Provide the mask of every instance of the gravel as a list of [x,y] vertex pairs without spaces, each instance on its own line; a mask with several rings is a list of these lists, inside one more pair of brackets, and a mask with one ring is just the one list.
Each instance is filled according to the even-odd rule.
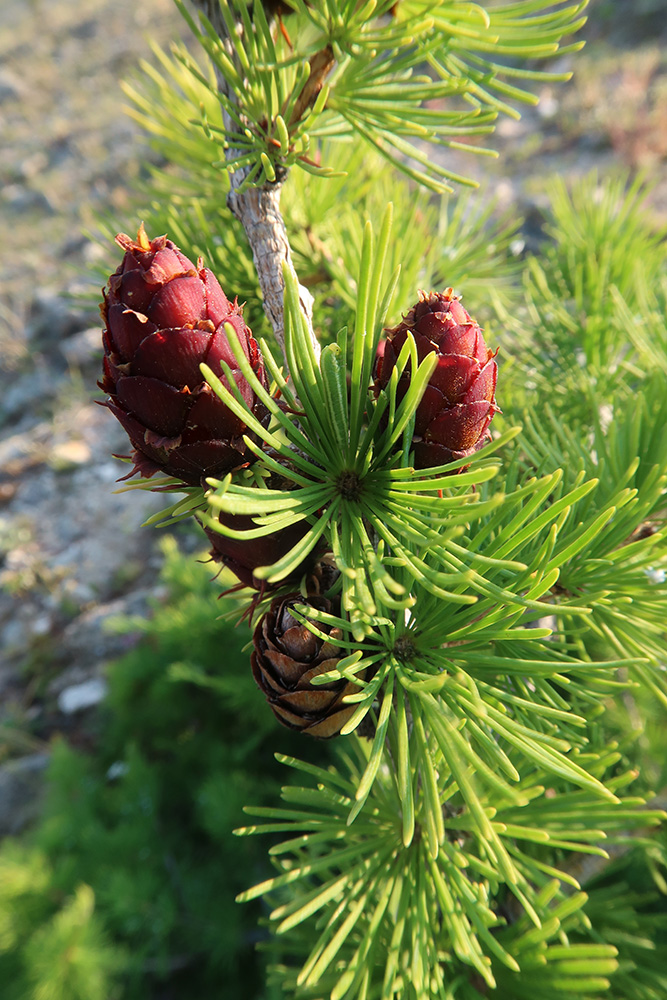
[[[159,533],[140,528],[143,521],[167,502],[163,496],[139,491],[129,496],[115,494],[116,481],[128,468],[111,455],[128,451],[126,436],[111,415],[96,403],[104,397],[94,386],[101,373],[100,317],[94,305],[100,282],[89,275],[100,251],[86,231],[94,228],[96,213],[112,212],[121,228],[131,228],[135,220],[127,218],[134,181],[146,159],[145,140],[123,111],[124,100],[119,81],[132,75],[140,59],[150,54],[148,35],[164,45],[185,34],[185,26],[170,0],[77,0],[76,4],[55,0],[3,0],[0,12],[0,230],[4,235],[0,265],[0,703],[0,728],[12,738],[0,739],[0,758],[19,758],[34,742],[48,740],[60,727],[72,733],[71,713],[84,720],[103,695],[107,665],[135,639],[108,632],[108,619],[122,613],[146,614],[160,574]],[[0,821],[0,832],[16,832],[33,813],[21,804],[41,782],[43,767],[0,772],[0,811],[17,809],[16,821]]]

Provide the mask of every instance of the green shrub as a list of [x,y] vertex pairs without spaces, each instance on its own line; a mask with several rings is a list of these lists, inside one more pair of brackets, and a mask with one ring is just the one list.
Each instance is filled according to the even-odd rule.
[[95,755],[84,754],[61,741],[54,744],[44,820],[24,842],[5,841],[0,852],[0,973],[3,1000],[136,1000],[232,996],[241,1000],[268,996],[262,989],[263,973],[254,952],[261,907],[237,907],[234,897],[254,879],[270,873],[263,843],[233,836],[232,830],[241,824],[243,803],[277,798],[279,775],[272,751],[294,752],[296,740],[276,723],[257,690],[243,648],[248,632],[220,620],[219,588],[211,585],[211,567],[180,554],[173,536],[164,541],[163,580],[167,593],[150,620],[125,619],[117,627],[144,633],[135,648],[109,669],[109,695],[100,721]]

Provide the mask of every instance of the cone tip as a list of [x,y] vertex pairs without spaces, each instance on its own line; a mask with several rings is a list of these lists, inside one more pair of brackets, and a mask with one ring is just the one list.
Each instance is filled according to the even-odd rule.
[[137,243],[143,250],[147,251],[151,251],[151,244],[146,232],[143,221],[139,225],[137,236]]

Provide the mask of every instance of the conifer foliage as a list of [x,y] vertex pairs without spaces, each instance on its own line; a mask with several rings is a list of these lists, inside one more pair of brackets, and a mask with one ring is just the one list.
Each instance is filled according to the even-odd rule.
[[[170,167],[154,171],[149,225],[168,224],[174,245],[144,236],[120,241],[163,294],[157,262],[166,245],[181,263],[207,250],[225,293],[202,263],[170,278],[165,289],[187,282],[166,309],[123,299],[128,264],[113,275],[107,295],[107,389],[137,451],[186,458],[162,463],[166,478],[134,458],[142,478],[126,486],[184,494],[153,521],[166,524],[195,515],[249,597],[242,614],[254,622],[252,670],[269,713],[303,735],[303,758],[281,756],[293,776],[278,802],[246,809],[257,820],[238,835],[271,834],[274,872],[240,896],[266,901],[272,987],[303,1000],[439,1000],[524,997],[649,1000],[664,993],[664,971],[644,963],[644,946],[665,933],[659,907],[623,883],[624,860],[605,868],[617,851],[654,870],[654,901],[665,887],[663,813],[650,799],[660,780],[634,719],[667,708],[664,656],[667,453],[665,441],[665,241],[642,214],[640,186],[590,179],[572,192],[554,187],[549,249],[520,265],[507,254],[513,224],[438,201],[462,177],[447,167],[447,150],[489,153],[479,142],[518,102],[531,101],[530,80],[560,78],[534,61],[576,50],[586,2],[428,3],[400,1],[290,0],[280,5],[218,0],[183,12],[204,53],[197,60],[180,46],[128,93]],[[616,899],[643,932],[624,936],[601,900]],[[337,738],[330,765],[314,762],[309,736]],[[259,341],[249,334],[235,302],[243,296]],[[164,202],[179,171],[190,186]],[[123,354],[122,345],[140,324],[142,336]],[[627,277],[638,245],[645,265]],[[198,314],[177,310],[197,294]],[[598,879],[586,894],[587,860]]]

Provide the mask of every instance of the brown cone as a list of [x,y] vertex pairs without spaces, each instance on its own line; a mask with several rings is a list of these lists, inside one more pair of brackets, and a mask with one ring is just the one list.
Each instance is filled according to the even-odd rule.
[[297,592],[275,599],[255,628],[251,664],[256,682],[265,695],[277,719],[288,727],[324,739],[336,736],[355,710],[355,706],[342,703],[344,697],[358,690],[358,686],[352,682],[338,681],[315,687],[309,682],[316,676],[330,671],[345,654],[336,644],[341,635],[340,630],[320,622],[317,629],[329,636],[327,642],[313,634],[290,611],[296,605],[306,605],[331,614],[339,613],[334,601],[318,596],[303,597]]

